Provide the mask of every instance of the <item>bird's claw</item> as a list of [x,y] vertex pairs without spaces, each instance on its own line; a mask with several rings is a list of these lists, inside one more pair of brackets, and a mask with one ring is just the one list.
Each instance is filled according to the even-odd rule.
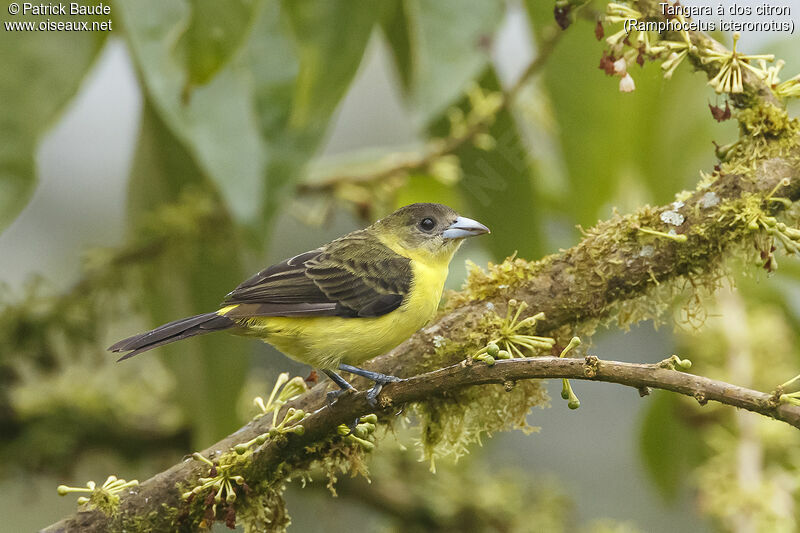
[[404,380],[395,376],[388,376],[388,375],[383,378],[376,380],[373,386],[368,390],[366,398],[368,403],[372,408],[376,407],[378,403],[377,398],[382,390],[383,386],[389,383],[399,382]]
[[352,388],[347,389],[340,389],[327,392],[326,397],[326,402],[329,408],[332,408],[334,404],[338,401],[339,397],[347,393],[356,392],[356,389]]

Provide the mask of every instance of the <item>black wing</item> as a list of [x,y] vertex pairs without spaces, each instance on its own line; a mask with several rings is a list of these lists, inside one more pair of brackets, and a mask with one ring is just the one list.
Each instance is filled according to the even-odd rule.
[[383,315],[399,307],[410,290],[412,275],[409,259],[399,255],[366,233],[356,232],[326,246],[294,257],[261,271],[228,294],[223,305],[241,304],[238,308],[226,316],[326,316],[371,317]]

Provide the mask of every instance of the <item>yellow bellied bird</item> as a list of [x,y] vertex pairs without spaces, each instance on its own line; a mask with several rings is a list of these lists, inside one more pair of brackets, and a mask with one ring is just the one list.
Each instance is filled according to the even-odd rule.
[[[399,378],[362,369],[354,366],[388,351],[409,337],[434,317],[441,297],[450,261],[465,238],[490,232],[487,227],[474,220],[461,216],[448,206],[432,203],[418,203],[403,207],[368,227],[348,234],[316,249],[298,255],[262,270],[229,293],[218,311],[181,319],[120,341],[108,349],[114,352],[127,352],[120,361],[156,347],[189,337],[222,330],[263,339],[291,358],[321,370],[340,387],[339,394],[353,387],[335,371],[340,370],[365,377],[375,382],[367,396],[373,405],[383,385]],[[337,393],[328,398],[333,402]]]

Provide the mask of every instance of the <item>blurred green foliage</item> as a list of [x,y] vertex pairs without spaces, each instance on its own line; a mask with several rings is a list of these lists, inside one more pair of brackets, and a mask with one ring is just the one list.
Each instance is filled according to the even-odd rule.
[[[25,458],[0,471],[67,471],[81,452],[93,448],[134,460],[165,452],[176,456],[208,444],[238,427],[241,390],[251,390],[269,364],[253,358],[255,343],[219,334],[167,346],[155,354],[117,366],[103,348],[116,337],[210,309],[249,272],[264,267],[264,257],[299,251],[269,248],[276,218],[310,205],[320,213],[295,213],[300,220],[326,222],[335,205],[370,220],[413,200],[442,201],[490,225],[494,234],[482,242],[486,255],[498,260],[514,253],[533,259],[577,238],[576,224],[589,225],[615,208],[626,211],[646,203],[664,204],[715,164],[712,139],[724,144],[736,136],[734,123],[715,124],[707,108],[712,95],[703,78],[682,67],[667,84],[656,64],[632,68],[637,91],[626,95],[597,67],[605,47],[594,35],[597,1],[587,7],[560,40],[538,76],[510,98],[492,56],[494,41],[509,5],[499,0],[261,0],[209,1],[118,0],[112,4],[115,27],[133,61],[144,102],[127,196],[128,244],[90,254],[80,280],[64,293],[39,280],[27,291],[3,289],[0,322],[0,453]],[[0,84],[0,231],[20,213],[36,186],[35,156],[40,140],[72,101],[106,40],[104,33],[14,33],[0,32],[3,53]],[[307,176],[308,165],[326,166],[318,153],[374,39],[394,67],[398,92],[421,141],[414,163],[385,169],[386,160],[366,162],[366,175],[316,193],[322,202],[299,203],[298,184],[315,184]],[[727,457],[741,444],[742,427],[731,412],[701,410],[669,394],[650,397],[639,435],[640,452],[650,477],[668,500],[696,490],[720,529],[730,529],[731,508],[759,495],[731,491],[729,500],[714,498],[701,481],[730,482],[733,475],[712,458]],[[486,512],[487,505],[470,507],[470,498],[498,499],[492,513],[478,517],[514,531],[526,531],[522,518],[569,530],[567,497],[511,479],[483,484],[488,471],[452,468],[439,478],[419,477],[405,488],[421,525],[456,531],[468,526],[458,511]],[[777,277],[757,285],[742,281],[754,338],[768,344],[780,332],[780,350],[755,350],[754,360],[774,360],[781,368],[757,384],[765,390],[796,366],[798,268],[787,265]],[[678,335],[682,350],[708,375],[726,378],[725,341],[713,327],[703,336]],[[796,477],[795,440],[766,423],[759,431],[764,469]],[[506,100],[475,135],[441,153],[459,123],[480,107],[474,95]],[[526,0],[522,16],[533,30],[532,46],[542,48],[553,19],[553,2]],[[395,453],[375,469],[377,485],[410,469],[407,454]],[[771,527],[787,517],[761,510],[752,516]],[[396,520],[386,501],[372,504]],[[796,49],[796,39],[780,44],[786,54]],[[363,491],[348,481],[342,493]],[[537,493],[530,507],[520,497]]]
[[[598,67],[605,46],[595,36],[594,29],[596,22],[592,16],[580,17],[564,35],[545,68],[542,79],[564,166],[569,190],[554,199],[557,210],[583,225],[589,225],[609,215],[612,205],[625,212],[645,203],[666,204],[675,193],[694,184],[699,177],[698,170],[710,168],[715,162],[711,140],[718,136],[721,145],[736,136],[735,125],[731,123],[721,127],[709,118],[708,105],[709,91],[702,76],[695,75],[688,69],[681,69],[666,83],[657,64],[648,63],[631,69],[637,89],[630,94],[619,92],[617,78],[610,78]],[[526,5],[533,29],[540,35],[553,18],[553,8],[549,2],[527,0]],[[603,3],[595,2],[591,6],[603,9]]]
[[454,101],[470,82],[478,77],[488,63],[491,39],[503,16],[504,3],[498,0],[393,0],[383,23],[383,28],[388,39],[405,95],[419,122],[423,124],[445,110]]
[[[241,252],[232,221],[223,212],[209,235],[199,234],[196,240],[189,240],[165,250],[154,260],[142,265],[140,298],[152,324],[171,322],[175,317],[197,314],[197,309],[212,309],[219,305],[222,295],[238,284],[245,274],[241,266]],[[178,343],[163,349],[164,361],[172,367],[177,384],[176,396],[191,419],[197,447],[221,437],[236,429],[239,421],[230,415],[243,385],[249,362],[247,343],[241,339],[213,336],[205,342]],[[133,164],[128,197],[131,228],[143,227],[155,210],[176,204],[187,191],[211,189],[207,179],[149,105],[145,104],[138,144]],[[213,199],[213,193],[205,193]]]
[[[0,77],[0,99],[3,109],[0,119],[0,231],[10,224],[27,203],[36,185],[35,151],[42,136],[52,125],[79,88],[92,63],[104,44],[106,34],[102,32],[75,35],[68,32],[54,32],[45,40],[36,32],[22,32],[2,31],[0,35],[0,50],[4,50],[3,59],[3,73]],[[20,22],[33,21],[38,24],[41,20],[32,16],[21,16],[16,19]],[[52,22],[65,21],[71,17],[52,16]],[[91,3],[84,0],[81,4]]]
[[192,6],[189,25],[182,34],[177,46],[184,57],[186,72],[185,90],[188,94],[194,85],[204,85],[217,74],[240,48],[246,40],[250,29],[263,2],[259,0],[235,0],[223,3],[212,0],[196,0]]
[[[540,210],[543,204],[534,185],[538,177],[516,123],[516,118],[508,108],[500,109],[486,133],[491,139],[491,149],[486,149],[467,142],[453,153],[459,158],[462,176],[457,183],[458,191],[465,200],[469,211],[491,228],[495,235],[487,244],[495,259],[500,260],[516,253],[524,257],[538,257],[548,248],[543,235]],[[488,68],[476,80],[480,88],[490,92],[496,92],[502,90],[494,68]],[[445,116],[430,128],[434,135],[446,135],[445,125],[450,125]],[[467,114],[470,107],[469,98],[465,97],[455,104]]]
[[[661,487],[672,491],[689,486],[696,490],[699,505],[721,531],[733,531],[746,526],[756,531],[796,531],[800,490],[794,481],[800,474],[800,437],[797,430],[779,422],[750,413],[709,405],[702,408],[692,399],[673,397],[669,402],[661,401],[662,407],[651,409],[644,424],[643,450],[652,474]],[[764,287],[754,279],[738,279],[736,292],[724,290],[711,302],[706,302],[710,316],[701,330],[685,330],[677,335],[679,351],[696,361],[693,372],[757,390],[770,391],[796,374],[800,363],[798,343],[797,313],[787,312],[785,294]],[[656,428],[657,409],[670,409],[672,413],[663,413]],[[797,291],[798,285],[796,277],[790,284]],[[786,392],[797,390],[796,385],[787,387]]]
[[682,410],[686,405],[685,401],[673,394],[658,391],[653,393],[653,397],[642,421],[640,448],[645,466],[654,482],[665,497],[674,502],[681,490],[686,488],[686,481],[694,467],[701,463],[703,450],[702,441],[697,431],[687,431],[686,421],[682,419]]

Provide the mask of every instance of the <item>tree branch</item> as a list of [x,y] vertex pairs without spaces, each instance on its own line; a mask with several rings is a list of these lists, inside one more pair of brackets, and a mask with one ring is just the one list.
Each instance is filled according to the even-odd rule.
[[[749,223],[754,208],[763,204],[773,214],[786,206],[765,199],[772,194],[793,200],[800,198],[800,151],[796,137],[794,148],[784,154],[759,161],[752,176],[737,174],[720,175],[713,184],[690,195],[679,210],[686,220],[673,228],[686,242],[640,232],[641,227],[668,230],[660,215],[675,208],[674,204],[659,208],[645,207],[631,215],[615,217],[598,225],[575,247],[532,264],[519,259],[495,267],[491,275],[471,280],[464,292],[450,299],[457,307],[389,353],[372,361],[371,368],[400,376],[422,375],[385,388],[383,401],[397,405],[439,396],[443,391],[486,383],[505,383],[520,379],[558,377],[588,379],[584,360],[544,358],[498,362],[494,367],[455,365],[465,354],[462,349],[437,354],[435,338],[465,339],[478,328],[489,302],[501,313],[511,297],[527,302],[531,311],[547,313],[539,332],[564,338],[578,331],[584,332],[626,310],[625,305],[647,295],[652,290],[687,279],[698,279],[702,273],[719,268],[719,264],[737,246],[750,248],[761,230],[754,230]],[[654,366],[601,361],[592,379],[637,387],[661,388],[758,412],[800,427],[800,408],[777,404],[772,396]],[[284,446],[269,441],[253,454],[249,474],[261,480],[292,454],[304,454],[303,446],[330,437],[338,425],[370,411],[362,394],[342,398],[334,409],[321,408],[328,383],[322,383],[294,402],[292,406],[315,414],[303,421],[304,436],[292,436]],[[191,462],[183,462],[144,482],[139,489],[121,500],[119,517],[150,516],[164,527],[175,518],[164,510],[182,507],[178,483],[188,486],[201,475],[206,475],[201,466]],[[99,511],[82,511],[44,531],[105,531],[113,520]],[[271,429],[269,417],[261,417],[202,453],[213,458]]]
[[[714,401],[744,409],[777,419],[800,428],[800,407],[778,403],[776,396],[747,389],[726,383],[666,368],[664,364],[637,364],[602,360],[588,356],[584,359],[545,357],[499,361],[492,366],[477,362],[473,364],[466,361],[386,386],[382,395],[382,404],[396,406],[444,395],[465,387],[489,384],[504,384],[508,390],[519,380],[549,378],[565,378],[615,383],[639,389],[658,388],[693,397],[703,404]],[[364,391],[341,398],[333,408],[321,407],[303,420],[304,435],[292,435],[289,441],[269,441],[253,455],[253,462],[260,463],[261,468],[275,467],[293,454],[302,454],[305,447],[325,438],[339,425],[371,411]],[[174,484],[200,474],[194,462],[184,462],[142,484],[138,492],[131,492],[122,503],[121,512],[158,510],[162,504],[179,505],[179,492]],[[98,509],[80,513],[42,530],[48,532],[77,531],[109,531],[111,520]],[[215,446],[212,450],[221,451],[248,438],[243,434],[250,426],[260,431],[269,430],[268,417],[263,417]],[[214,452],[207,451],[203,453],[213,457]]]

